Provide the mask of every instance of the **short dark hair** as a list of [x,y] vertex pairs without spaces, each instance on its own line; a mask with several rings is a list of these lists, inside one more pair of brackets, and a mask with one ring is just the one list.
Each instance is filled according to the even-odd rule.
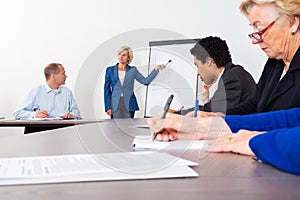
[[206,63],[206,58],[209,57],[213,59],[217,66],[218,67],[224,67],[227,63],[232,62],[232,60],[230,52],[225,40],[223,40],[218,37],[209,36],[209,37],[204,38],[200,39],[190,51],[193,56],[194,56],[203,63]]
[[44,73],[46,80],[50,80],[49,79],[52,73],[53,74],[59,74],[60,71],[59,66],[61,66],[61,64],[57,63],[51,63],[47,65],[44,70]]

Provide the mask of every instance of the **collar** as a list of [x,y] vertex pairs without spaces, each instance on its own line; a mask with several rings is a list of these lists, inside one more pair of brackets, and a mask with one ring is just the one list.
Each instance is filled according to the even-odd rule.
[[217,91],[219,87],[219,83],[222,76],[225,70],[225,68],[223,68],[223,69],[219,75],[219,76],[215,82],[209,87],[209,99],[211,99],[214,95],[216,91]]
[[229,63],[225,64],[224,69],[229,69],[234,67],[233,63],[231,62],[227,62]]
[[[132,65],[131,67],[128,63],[126,66],[126,72],[132,68]],[[115,66],[115,69],[118,70],[118,64],[119,64],[118,62]]]
[[56,89],[54,90],[46,83],[42,85],[42,87],[46,93],[50,93],[52,91],[55,93],[60,93],[61,91],[61,87],[60,86]]

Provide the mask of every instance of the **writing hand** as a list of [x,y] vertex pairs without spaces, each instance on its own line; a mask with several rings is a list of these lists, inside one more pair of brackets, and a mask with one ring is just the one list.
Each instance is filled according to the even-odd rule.
[[176,111],[176,114],[181,112],[183,110],[184,106],[183,105],[180,109],[176,110],[172,109],[168,109],[168,112],[171,113],[175,113]]
[[161,119],[160,117],[155,117],[148,120],[148,122],[152,134],[157,133],[156,140],[161,141],[171,141],[179,139],[191,139],[194,137],[192,133],[193,132],[195,132],[195,128],[197,127],[197,122],[194,120],[192,120],[196,118],[184,117],[185,116],[169,113],[168,112],[165,119]]
[[214,139],[222,135],[232,133],[229,127],[226,123],[223,118],[217,117],[199,118],[189,117],[168,113],[165,119],[161,119],[157,117],[149,119],[148,122],[152,134],[157,133],[156,140],[163,141],[170,141],[178,139],[189,140],[193,140]]
[[37,111],[36,112],[35,117],[38,118],[48,118],[48,114],[46,110],[39,110]]
[[[212,112],[202,111],[198,110],[197,113],[197,117],[205,118],[206,117],[211,117],[224,116],[224,114],[220,112],[214,113],[216,112]],[[193,117],[194,115],[194,111],[192,111],[188,113],[184,116]]]

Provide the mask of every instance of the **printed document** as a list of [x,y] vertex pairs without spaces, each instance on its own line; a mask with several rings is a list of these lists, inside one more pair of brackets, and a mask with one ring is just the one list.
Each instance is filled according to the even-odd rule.
[[152,152],[122,152],[122,153],[90,154],[68,155],[52,156],[30,157],[8,158],[0,158],[0,185],[33,184],[67,182],[114,180],[147,179],[159,178],[192,177],[199,176],[196,172],[189,167],[198,165],[197,163],[176,157],[166,153]]

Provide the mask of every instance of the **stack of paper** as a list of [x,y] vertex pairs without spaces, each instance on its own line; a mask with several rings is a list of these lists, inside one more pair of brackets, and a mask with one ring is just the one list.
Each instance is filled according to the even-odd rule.
[[112,153],[92,155],[85,154],[81,155],[70,155],[56,156],[34,157],[8,158],[0,158],[0,185],[33,184],[68,182],[92,181],[115,180],[138,179],[170,178],[181,177],[195,177],[199,175],[188,166],[195,166],[199,164],[170,155],[166,153],[150,152],[127,152],[125,153]]
[[136,136],[133,141],[132,145],[134,150],[193,150],[199,150],[206,149],[208,146],[207,141],[201,140],[177,140],[169,142],[162,142],[154,140],[155,141],[153,141],[151,136]]

